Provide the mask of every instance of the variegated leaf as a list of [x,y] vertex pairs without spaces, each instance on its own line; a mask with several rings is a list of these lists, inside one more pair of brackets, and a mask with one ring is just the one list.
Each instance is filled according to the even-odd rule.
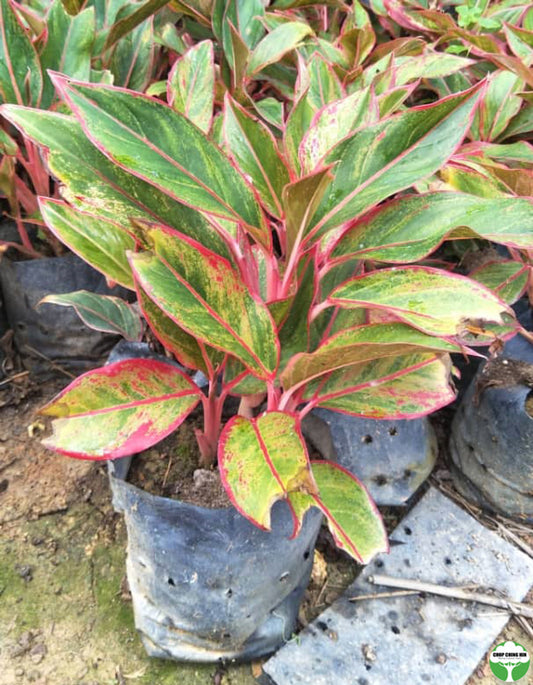
[[386,357],[343,368],[309,383],[304,387],[303,399],[311,402],[316,405],[344,413],[375,419],[403,419],[420,417],[431,413],[453,401],[456,395],[450,383],[450,374],[451,366],[448,355],[439,355],[428,353],[414,353]]
[[337,163],[335,177],[312,219],[309,231],[308,241],[319,238],[327,231],[355,218],[373,205],[433,173],[448,159],[458,146],[470,125],[471,117],[479,95],[479,86],[464,93],[446,98],[433,105],[414,108],[390,117],[379,123],[362,129],[338,144],[325,159],[325,163]]
[[346,552],[357,561],[367,565],[377,553],[389,551],[387,535],[380,513],[364,485],[355,476],[339,465],[323,461],[312,461],[312,471],[320,494],[313,497],[314,503],[324,514],[329,528],[338,547]]
[[22,131],[24,135],[41,147],[46,156],[51,174],[63,184],[63,195],[72,205],[121,225],[127,230],[131,230],[131,219],[158,220],[165,224],[191,236],[210,249],[227,258],[231,254],[225,241],[199,212],[175,201],[172,197],[150,184],[124,171],[105,157],[87,138],[80,125],[74,118],[55,113],[7,105],[2,107],[2,114]]
[[197,339],[237,357],[258,377],[265,379],[273,377],[277,369],[279,354],[279,343],[273,320],[266,305],[252,297],[238,272],[234,270],[229,262],[187,237],[163,227],[154,227],[147,229],[147,235],[152,242],[154,252],[131,254],[130,259],[135,276],[148,296],[178,325]]
[[268,245],[271,239],[265,218],[251,188],[218,147],[184,116],[159,101],[135,92],[102,85],[85,84],[54,76],[54,82],[95,145],[120,167],[158,188],[180,202],[223,218],[242,223],[259,242]]
[[[266,530],[270,530],[270,509],[277,500],[286,499],[290,493],[316,494],[317,490],[311,472],[309,460],[299,421],[295,416],[281,412],[268,412],[255,419],[250,419],[240,416],[233,417],[224,428],[219,441],[218,461],[222,482],[232,502],[240,512],[254,524]],[[298,532],[301,522],[294,514],[294,535]]]
[[47,295],[38,304],[50,304],[64,306],[72,306],[85,324],[91,328],[100,331],[117,334],[129,341],[137,342],[141,340],[143,332],[142,323],[138,314],[131,305],[118,297],[101,295],[84,290],[63,294]]
[[467,194],[451,192],[438,192],[419,195],[403,196],[375,209],[355,223],[337,242],[330,254],[333,263],[355,258],[395,263],[415,262],[425,257],[438,247],[447,237],[456,238],[477,236],[481,238],[521,249],[533,249],[533,204],[527,199],[495,198],[482,198]]
[[200,398],[200,391],[187,375],[171,364],[155,360],[141,359],[131,359],[112,364],[86,373],[78,378],[41,410],[42,414],[56,418],[52,423],[53,434],[44,441],[45,446],[68,456],[85,459],[112,459],[137,453],[157,443],[176,429],[197,404]]
[[344,307],[365,307],[385,310],[421,331],[432,335],[461,338],[465,335],[469,322],[495,323],[503,326],[507,324],[507,332],[511,333],[516,327],[512,310],[487,288],[463,276],[428,267],[411,266],[398,269],[394,268],[382,269],[347,281],[334,290],[328,300],[328,304]]
[[197,44],[192,47],[176,61],[168,77],[167,98],[170,105],[177,111],[182,113],[205,133],[209,133],[213,117],[215,82],[214,49],[212,41],[206,40]]

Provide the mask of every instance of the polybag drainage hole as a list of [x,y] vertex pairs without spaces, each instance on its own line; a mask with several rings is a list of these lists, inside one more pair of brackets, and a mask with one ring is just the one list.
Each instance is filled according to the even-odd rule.
[[168,584],[174,587],[175,585],[175,580],[174,582],[173,578],[169,577],[167,581]]
[[233,595],[233,591],[230,587],[225,593],[228,598],[232,597]]
[[304,553],[303,557],[306,561],[309,558],[310,554],[310,550],[306,550]]
[[361,440],[364,444],[369,444],[373,442],[373,440],[372,436],[367,434],[362,437]]
[[375,483],[379,486],[383,486],[387,484],[387,478],[383,475],[379,475],[374,478]]
[[408,526],[404,526],[404,531],[406,535],[412,535],[412,529]]
[[452,561],[449,557],[445,557],[444,561],[447,566],[452,565],[453,562]]
[[391,627],[391,631],[396,635],[400,634],[401,631],[400,630],[398,626],[394,625]]
[[279,582],[285,582],[289,577],[289,572],[287,571],[282,574],[279,579]]
[[398,430],[394,427],[392,427],[388,429],[388,431],[390,436],[394,436],[397,435]]

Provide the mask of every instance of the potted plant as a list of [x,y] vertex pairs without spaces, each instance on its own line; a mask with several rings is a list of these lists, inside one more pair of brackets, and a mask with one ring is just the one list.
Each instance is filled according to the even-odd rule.
[[[8,319],[19,351],[24,357],[24,363],[34,371],[49,370],[50,364],[79,371],[96,365],[117,338],[87,330],[74,312],[39,304],[48,294],[63,294],[78,290],[90,290],[93,302],[111,295],[125,295],[125,291],[106,283],[102,275],[74,255],[49,231],[41,217],[37,198],[41,195],[59,197],[58,188],[42,160],[37,146],[28,139],[24,140],[6,119],[0,119],[0,191],[6,199],[6,217],[0,226],[0,282]],[[60,68],[70,76],[87,80],[112,82],[138,89],[146,88],[161,67],[160,46],[155,42],[154,15],[166,2],[149,2],[131,12],[119,3],[69,7],[60,0],[33,6],[1,0],[0,5],[0,98],[1,102],[38,107],[43,110],[54,110],[61,106],[46,70]],[[103,299],[101,307],[109,306],[109,301]]]
[[[50,172],[62,183],[64,200],[40,197],[40,208],[49,230],[112,280],[135,292],[147,326],[180,367],[168,359],[125,359],[82,375],[42,410],[54,419],[49,448],[75,458],[116,460],[138,452],[168,436],[200,405],[204,424],[197,432],[199,464],[217,471],[235,510],[205,512],[149,494],[112,478],[116,502],[125,512],[129,533],[128,577],[133,588],[137,623],[150,654],[199,660],[257,655],[272,650],[289,635],[295,611],[284,604],[300,594],[311,563],[318,511],[323,514],[338,545],[363,564],[388,545],[378,512],[358,479],[335,464],[309,458],[301,421],[316,407],[372,418],[408,418],[427,414],[453,400],[451,352],[475,353],[470,347],[513,335],[518,326],[510,307],[487,287],[471,279],[424,263],[425,258],[459,227],[472,226],[466,235],[495,234],[498,241],[531,240],[530,202],[506,198],[493,200],[448,190],[415,194],[411,189],[442,168],[464,140],[485,87],[482,83],[428,105],[411,107],[390,115],[392,98],[385,103],[363,77],[348,88],[315,56],[298,60],[292,105],[286,115],[255,90],[254,79],[263,68],[280,88],[268,67],[309,32],[293,25],[291,43],[280,42],[272,30],[245,54],[246,69],[232,72],[223,100],[215,101],[213,50],[207,45],[194,52],[194,70],[184,69],[168,86],[191,94],[192,103],[173,96],[171,105],[124,88],[81,82],[56,74],[51,77],[70,115],[7,105],[1,113],[45,154]],[[277,597],[265,581],[264,601],[235,577],[254,556],[275,561],[276,577]],[[238,412],[223,422],[223,404],[232,396],[240,399]],[[497,213],[503,218],[496,230],[477,218]],[[228,55],[237,40],[229,27],[224,33]],[[203,389],[190,378],[197,369],[208,379]],[[266,570],[250,566],[260,585]],[[200,74],[206,87],[190,88]]]

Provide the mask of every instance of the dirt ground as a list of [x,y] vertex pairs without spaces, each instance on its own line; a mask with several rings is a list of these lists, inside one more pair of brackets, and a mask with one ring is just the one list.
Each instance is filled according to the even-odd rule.
[[[65,377],[38,384],[24,375],[20,380],[0,385],[0,685],[172,685],[253,685],[261,664],[220,666],[180,664],[147,658],[134,628],[132,610],[124,574],[126,537],[122,518],[112,511],[105,464],[65,459],[40,447],[40,440],[47,431],[47,424],[34,412],[69,382]],[[320,539],[311,585],[300,613],[302,626],[315,617],[356,577],[357,565],[335,550],[325,532]],[[515,639],[533,653],[533,642],[522,627],[511,621],[501,639]],[[485,657],[468,685],[487,685],[495,682]],[[398,510],[386,511],[387,526],[393,527],[401,517]]]

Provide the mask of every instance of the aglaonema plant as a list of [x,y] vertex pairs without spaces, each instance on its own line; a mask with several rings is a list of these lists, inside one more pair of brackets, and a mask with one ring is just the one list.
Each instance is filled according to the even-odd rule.
[[[261,119],[226,94],[222,107],[222,123],[215,144],[211,130],[214,101],[198,91],[198,107],[169,106],[151,97],[116,87],[80,82],[55,74],[53,81],[71,116],[8,104],[1,113],[44,153],[51,173],[62,186],[63,200],[40,197],[41,214],[54,235],[115,282],[136,291],[144,319],[160,343],[188,372],[160,360],[130,359],[91,371],[78,378],[41,411],[53,419],[53,435],[45,441],[52,450],[77,458],[113,459],[141,451],[168,436],[200,403],[205,425],[197,434],[201,464],[218,467],[222,482],[234,506],[255,525],[268,530],[272,504],[281,498],[291,507],[296,535],[306,511],[315,505],[323,512],[338,545],[362,563],[388,547],[380,516],[360,481],[334,463],[309,458],[301,420],[316,407],[372,418],[410,418],[425,415],[454,400],[450,354],[514,334],[518,325],[509,306],[481,282],[427,264],[427,258],[445,239],[478,236],[520,249],[533,247],[533,218],[529,199],[502,197],[490,199],[451,190],[416,194],[414,185],[437,172],[458,149],[471,126],[484,84],[425,105],[380,118],[373,90],[366,87],[327,103],[307,118],[303,92],[283,123],[282,137],[276,137]],[[222,408],[229,395],[240,397],[240,411],[223,425]],[[191,381],[190,370],[201,370],[208,379],[205,392]],[[214,68],[208,49],[205,69]]]

